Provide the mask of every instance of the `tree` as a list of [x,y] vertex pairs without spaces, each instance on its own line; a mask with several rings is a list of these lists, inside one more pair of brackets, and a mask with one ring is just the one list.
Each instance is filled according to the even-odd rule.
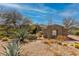
[[1,18],[5,19],[5,20],[4,24],[8,26],[11,26],[16,27],[16,24],[17,20],[21,20],[22,16],[17,10],[13,9],[12,11],[12,9],[8,11],[3,11],[3,14],[1,14]]
[[[9,36],[8,34],[10,33],[10,29],[12,28],[15,29],[17,27],[16,22],[17,24],[17,20],[21,20],[22,16],[17,10],[13,9],[7,10],[6,9],[4,10],[0,13],[0,17],[4,20],[5,20],[3,24],[7,27],[5,27],[6,35]],[[6,10],[6,11],[5,12],[5,10]]]
[[72,27],[77,25],[76,22],[78,22],[74,19],[70,17],[67,18],[66,17],[63,21],[64,28],[67,29],[68,32],[70,32]]
[[30,27],[28,26],[33,23],[32,22],[28,17],[21,17],[23,18],[19,21],[18,22],[18,27]]

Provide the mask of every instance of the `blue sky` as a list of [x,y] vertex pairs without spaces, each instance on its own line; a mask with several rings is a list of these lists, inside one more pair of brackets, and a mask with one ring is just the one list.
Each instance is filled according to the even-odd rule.
[[0,4],[0,7],[4,7],[4,6],[8,8],[9,6],[9,8],[13,8],[18,9],[19,12],[30,19],[35,23],[40,24],[47,24],[48,23],[48,19],[52,19],[52,23],[55,24],[62,24],[63,19],[66,17],[71,17],[75,19],[76,20],[78,20],[79,18],[79,4],[74,4],[62,3],[64,4],[60,3],[36,3],[38,4],[34,3],[18,3],[14,4],[8,3],[10,4],[7,3],[5,4]]

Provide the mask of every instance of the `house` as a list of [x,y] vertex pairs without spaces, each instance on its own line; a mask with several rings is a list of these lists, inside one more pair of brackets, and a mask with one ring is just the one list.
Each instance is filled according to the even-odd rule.
[[49,25],[43,30],[43,34],[45,38],[55,38],[59,35],[67,35],[67,31],[63,26],[54,24],[55,25]]

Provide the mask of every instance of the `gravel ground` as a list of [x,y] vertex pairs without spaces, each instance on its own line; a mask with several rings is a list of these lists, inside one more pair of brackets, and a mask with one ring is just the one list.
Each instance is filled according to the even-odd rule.
[[[58,43],[53,43],[50,45],[44,43],[45,39],[44,41],[42,40],[36,40],[38,41],[29,42],[31,43],[26,43],[22,45],[22,53],[20,53],[24,56],[79,56],[79,49],[69,46],[64,46],[56,44]],[[0,41],[0,54],[2,57],[2,53],[4,50],[2,47],[2,45],[5,45],[6,47],[6,42],[4,42]]]
[[24,52],[22,53],[26,53],[23,55],[36,56],[69,56],[74,55],[75,56],[79,55],[79,50],[73,47],[69,46],[68,47],[59,45],[55,43],[51,44],[51,46],[48,45],[43,43],[40,39],[39,41],[28,43],[30,44],[26,44],[23,46],[24,50],[23,49]]

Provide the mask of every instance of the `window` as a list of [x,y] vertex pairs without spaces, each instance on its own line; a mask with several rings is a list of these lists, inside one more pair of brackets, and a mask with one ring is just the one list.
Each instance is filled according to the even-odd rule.
[[57,31],[55,30],[53,30],[52,33],[53,36],[56,36],[57,35]]

